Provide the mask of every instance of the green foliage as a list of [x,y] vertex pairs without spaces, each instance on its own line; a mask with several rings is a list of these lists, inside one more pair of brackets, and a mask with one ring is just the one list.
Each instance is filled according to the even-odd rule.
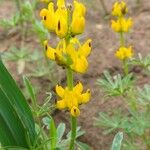
[[33,30],[38,36],[41,42],[42,42],[49,37],[49,33],[47,29],[45,29],[43,25],[40,21],[36,20],[35,21],[33,25]]
[[132,65],[136,65],[140,66],[144,68],[148,68],[150,65],[150,55],[148,55],[144,57],[142,57],[141,53],[140,55],[139,53],[138,58],[131,59],[133,60],[130,62]]
[[1,19],[0,22],[0,26],[4,27],[6,29],[17,26],[17,25],[19,22],[19,20],[20,16],[18,12],[11,18],[9,19]]
[[122,78],[120,74],[119,74],[115,76],[112,77],[108,71],[106,71],[105,70],[103,79],[99,79],[97,80],[97,84],[100,85],[100,86],[103,90],[108,98],[108,96],[121,96],[125,95],[128,91],[130,91],[133,85],[133,81],[134,82],[132,74],[128,74],[127,76],[123,77]]
[[[66,150],[66,147],[70,146],[69,145],[70,140],[71,136],[71,131],[66,135],[66,139],[63,139],[64,136],[65,138],[65,133],[66,127],[64,123],[60,123],[56,129],[56,126],[53,119],[50,117],[44,117],[43,119],[43,123],[49,131],[50,132],[51,146],[52,147],[56,149],[62,150]],[[82,150],[90,150],[90,147],[86,144],[77,140],[75,142],[76,146]],[[76,139],[80,137],[85,134],[85,132],[80,130],[82,128],[78,127],[77,126],[76,135]]]
[[123,133],[122,132],[118,132],[115,136],[112,144],[111,150],[121,150],[121,145],[123,138]]
[[30,53],[27,48],[24,47],[20,49],[20,48],[13,47],[7,52],[6,52],[2,55],[2,59],[5,61],[15,61],[17,64],[17,68],[18,74],[24,73],[23,72],[25,68],[26,62],[32,61],[30,59]]
[[25,47],[21,49],[16,47],[12,47],[8,52],[5,52],[2,56],[3,60],[8,61],[20,61],[18,60],[30,61],[29,57],[30,55],[30,53],[26,47],[25,49]]
[[37,102],[35,90],[33,86],[27,77],[24,76],[23,81],[24,79],[24,83],[27,90],[30,95],[31,100],[32,104],[32,109],[31,109],[35,117],[43,117],[43,116],[48,114],[53,110],[53,106],[51,102],[52,95],[49,91],[47,94],[48,95],[46,99],[44,100],[42,105],[39,105]]
[[150,85],[146,85],[148,84],[144,85],[144,88],[143,89],[139,88],[138,89],[138,101],[143,105],[149,105],[150,103]]
[[95,125],[106,128],[104,134],[108,134],[121,129],[126,134],[127,138],[124,142],[122,146],[124,150],[130,149],[135,150],[135,149],[139,149],[136,141],[138,138],[144,142],[143,145],[145,144],[148,148],[150,146],[149,137],[150,136],[146,133],[149,131],[150,127],[150,119],[149,117],[150,107],[149,103],[150,99],[149,100],[150,94],[150,86],[145,84],[143,88],[138,88],[132,83],[134,83],[132,78],[133,78],[131,74],[125,76],[121,78],[120,74],[115,77],[111,77],[109,73],[105,73],[105,79],[100,80],[99,83],[108,97],[122,96],[123,100],[127,100],[123,102],[127,102],[128,105],[126,105],[127,109],[123,111],[119,111],[122,109],[118,109],[114,111],[111,111],[111,114],[105,113],[99,113],[99,117],[96,121]]
[[99,117],[100,118],[96,119],[95,125],[100,127],[104,127],[106,128],[106,132],[105,130],[104,134],[108,134],[116,130],[121,128],[126,130],[130,130],[127,128],[129,127],[127,115],[126,117],[122,115],[123,114],[119,111],[117,111],[111,116],[108,115],[108,114],[101,112],[99,113]]
[[27,148],[32,146],[34,142],[36,134],[35,133],[35,127],[32,115],[29,107],[23,95],[13,79],[3,64],[1,60],[0,63],[0,111],[0,137],[0,141],[3,146],[18,146],[22,147]]

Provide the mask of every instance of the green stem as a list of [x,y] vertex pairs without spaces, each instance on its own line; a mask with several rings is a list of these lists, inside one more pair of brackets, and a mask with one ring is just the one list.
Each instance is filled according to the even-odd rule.
[[120,46],[123,47],[124,47],[125,43],[125,41],[124,37],[123,32],[120,32]]
[[[45,141],[45,136],[44,131],[41,124],[40,118],[37,116],[37,122],[41,130],[41,133],[42,141]],[[42,145],[42,150],[47,150],[47,146],[46,145]]]
[[68,66],[67,71],[67,85],[70,91],[71,90],[73,89],[73,72]]
[[128,66],[126,58],[123,62],[123,67],[125,75],[128,75],[129,71]]
[[[128,75],[129,71],[128,64],[127,65],[127,60],[125,60],[127,59],[123,60],[123,68],[125,75]],[[120,47],[124,47],[125,45],[125,40],[123,32],[120,32]]]
[[71,116],[71,129],[72,127],[71,134],[71,138],[69,150],[74,150],[74,145],[76,137],[76,131],[77,125],[77,121],[76,117]]
[[[71,138],[70,143],[69,150],[74,150],[74,145],[76,137],[76,131],[77,125],[77,121],[76,117],[71,116]],[[73,72],[68,66],[67,71],[67,83],[69,90],[72,90],[73,88]]]

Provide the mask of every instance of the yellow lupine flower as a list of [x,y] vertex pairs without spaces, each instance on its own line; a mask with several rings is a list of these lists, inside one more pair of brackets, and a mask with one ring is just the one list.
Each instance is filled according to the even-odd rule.
[[70,109],[72,110],[70,111],[72,116],[77,117],[80,115],[80,111],[78,107],[74,106]]
[[133,56],[133,51],[131,46],[127,48],[125,47],[120,47],[119,50],[116,51],[115,55],[118,59],[123,60],[130,58]]
[[46,56],[52,60],[55,60],[55,56],[56,50],[53,48],[49,46],[48,45],[48,41],[46,41],[48,40],[44,41],[44,44],[46,52]]
[[85,26],[85,16],[86,10],[85,6],[81,3],[80,3],[75,0],[74,1],[74,9],[72,17],[71,30],[72,34],[75,35],[83,33]]
[[72,48],[68,47],[66,51],[66,52],[69,56],[70,55],[71,58],[73,62],[71,66],[72,70],[77,71],[75,72],[83,73],[87,70],[88,66],[87,58],[89,55],[91,51],[91,39],[87,40],[83,45],[80,45],[79,41],[76,39],[75,38],[76,44],[78,44],[79,47],[77,51],[75,48],[70,49]]
[[[74,9],[71,17],[68,15],[68,11],[66,6],[65,5],[65,0],[58,0],[57,3],[57,8],[58,9],[54,10],[54,3],[52,2],[49,3],[48,8],[49,9],[45,9],[45,8],[41,10],[40,15],[43,19],[42,21],[45,27],[49,30],[56,33],[59,36],[57,37],[64,38],[69,33],[73,35],[81,34],[84,30],[85,26],[85,16],[86,10],[85,6],[81,3],[77,2],[77,0],[74,0]],[[72,22],[67,21],[69,20],[68,16],[69,17],[73,19],[70,21]]]
[[91,93],[89,89],[84,93],[82,93],[83,91],[83,86],[80,82],[71,90],[69,90],[68,87],[64,88],[61,88],[63,87],[57,85],[56,88],[56,93],[58,94],[59,98],[56,104],[56,108],[60,109],[60,110],[64,109],[68,109],[70,112],[72,116],[76,117],[80,115],[79,105],[87,103],[90,99],[91,95]]
[[85,26],[85,18],[83,17],[74,17],[72,20],[71,27],[71,31],[73,35],[75,35],[83,33]]
[[58,7],[56,11],[54,9],[54,3],[52,2],[49,3],[48,8],[49,9],[45,9],[45,8],[41,10],[40,15],[43,19],[42,21],[44,25],[47,29],[51,31],[56,32],[57,35],[61,38],[65,37],[68,31],[68,21],[67,16],[68,18],[67,10],[65,6],[65,5],[64,1],[60,0],[60,2],[59,0],[57,4],[58,6]]
[[112,20],[111,25],[112,29],[116,32],[129,32],[129,31],[133,24],[133,22],[131,18],[126,19],[126,18],[123,17],[118,19],[116,20],[118,21]]
[[56,24],[56,34],[61,38],[65,37],[66,36],[68,31],[68,27],[67,20],[62,16],[61,16],[57,19]]
[[56,61],[58,65],[64,65],[66,60],[65,61],[65,57],[63,56],[65,53],[65,49],[64,48],[65,44],[64,46],[64,40],[61,40],[58,44],[55,50],[54,48],[53,48],[49,46],[47,41],[48,40],[44,41],[45,50],[46,52],[46,56],[50,59]]
[[48,6],[48,9],[45,9],[45,8],[40,11],[40,16],[44,19],[42,21],[45,27],[51,31],[55,31],[56,26],[55,23],[55,18],[54,5],[51,1]]
[[123,1],[119,2],[115,2],[113,6],[112,13],[113,17],[114,16],[120,17],[124,15],[128,12],[128,9],[125,2]]
[[80,56],[83,56],[88,57],[91,52],[91,44],[92,40],[90,39],[89,39],[80,47],[79,52]]
[[[68,66],[73,70],[80,73],[84,73],[87,70],[88,66],[87,58],[89,55],[91,51],[91,39],[88,39],[82,46],[80,43],[76,38],[73,38],[67,46],[66,45],[65,40],[61,40],[58,44],[55,50],[54,48],[53,48],[49,46],[48,45],[47,41],[44,42],[44,45],[46,50],[46,54],[49,59],[54,60],[59,64],[62,65],[62,64]],[[71,61],[72,62],[68,64],[68,57],[69,57]]]

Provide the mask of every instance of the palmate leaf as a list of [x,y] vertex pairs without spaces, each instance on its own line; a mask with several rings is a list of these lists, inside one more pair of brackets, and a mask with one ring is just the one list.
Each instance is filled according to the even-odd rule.
[[112,96],[121,96],[123,95],[132,89],[134,82],[132,74],[128,74],[127,76],[123,77],[119,74],[118,74],[115,76],[111,76],[109,72],[107,71],[104,72],[104,77],[102,79],[98,79],[97,82],[98,86],[99,84],[100,86],[103,90],[105,92],[105,96],[111,97]]
[[1,60],[0,61],[0,143],[4,146],[17,146],[27,148],[34,143],[35,137],[35,126],[31,112],[29,107],[23,95],[13,79],[3,64]]

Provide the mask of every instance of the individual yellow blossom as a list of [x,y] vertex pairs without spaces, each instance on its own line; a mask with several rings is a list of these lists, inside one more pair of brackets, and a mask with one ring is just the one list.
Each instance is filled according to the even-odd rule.
[[57,35],[61,38],[65,37],[67,35],[68,31],[68,15],[67,8],[65,6],[64,0],[63,1],[61,0],[59,1],[61,2],[57,1],[58,8],[55,13],[55,25],[56,23],[55,27],[55,31]]
[[129,32],[129,31],[133,24],[133,22],[131,18],[126,19],[126,18],[123,17],[118,19],[116,20],[118,21],[112,20],[111,25],[112,29],[116,32]]
[[131,46],[127,48],[125,47],[120,47],[119,50],[116,51],[115,55],[118,59],[123,60],[130,58],[133,56],[133,51]]
[[83,33],[85,26],[85,16],[86,10],[85,6],[81,3],[80,3],[75,0],[74,1],[74,9],[72,17],[71,30],[72,34],[75,35]]
[[85,26],[85,18],[83,17],[74,17],[71,24],[71,31],[73,35],[75,35],[83,33]]
[[54,48],[53,48],[48,45],[48,41],[46,41],[48,40],[44,41],[44,44],[46,52],[46,56],[50,59],[56,61],[58,65],[65,65],[66,64],[66,60],[65,59],[64,54],[66,54],[65,49],[64,40],[61,40],[58,44],[55,50]]
[[45,9],[45,8],[40,11],[40,16],[42,17],[42,21],[45,27],[51,31],[55,31],[56,26],[55,23],[55,18],[54,5],[51,1],[48,6],[48,9]]
[[64,0],[58,0],[57,3],[58,7],[56,11],[54,9],[54,3],[52,2],[49,3],[48,8],[49,9],[45,9],[45,8],[41,10],[40,15],[42,17],[42,21],[45,27],[52,32],[56,32],[57,35],[61,38],[65,37],[68,31],[68,23],[67,16],[68,18],[67,10],[65,6]]
[[73,64],[71,66],[72,69],[77,72],[82,73],[83,73],[87,70],[88,66],[87,58],[89,55],[91,51],[91,39],[88,39],[83,45],[79,45],[79,49],[78,50],[72,49],[68,47],[67,52],[70,56],[73,62]]
[[87,69],[88,65],[87,58],[89,55],[91,51],[91,39],[88,39],[82,46],[80,43],[76,38],[73,38],[67,46],[66,45],[65,40],[61,40],[58,44],[55,50],[54,48],[53,48],[49,46],[48,45],[47,41],[44,42],[44,45],[46,50],[46,54],[49,59],[54,60],[60,65],[64,65],[68,66],[73,70],[80,73],[84,73]]
[[60,86],[57,85],[56,88],[56,92],[59,97],[58,101],[57,99],[56,108],[57,108],[61,110],[65,109],[69,110],[72,116],[76,117],[80,115],[79,105],[87,103],[90,99],[91,95],[91,93],[89,89],[84,93],[82,93],[83,91],[83,86],[80,82],[71,90],[70,91],[68,87],[64,88]]
[[115,2],[113,6],[112,13],[113,17],[114,16],[120,17],[124,15],[128,12],[128,9],[125,2],[123,1],[119,2]]
[[[65,0],[58,0],[57,3],[57,7],[55,11],[54,7],[54,3],[52,2],[49,3],[48,8],[49,9],[45,9],[45,8],[41,10],[40,15],[42,17],[42,21],[45,27],[52,32],[54,32],[61,38],[63,38],[67,36],[67,34],[72,34],[72,36],[79,34],[80,34],[84,31],[85,25],[85,16],[86,10],[85,6],[81,3],[77,2],[77,0],[74,0],[74,8],[73,13],[69,13],[68,9],[65,4]],[[73,15],[71,16],[70,16],[71,14]]]

